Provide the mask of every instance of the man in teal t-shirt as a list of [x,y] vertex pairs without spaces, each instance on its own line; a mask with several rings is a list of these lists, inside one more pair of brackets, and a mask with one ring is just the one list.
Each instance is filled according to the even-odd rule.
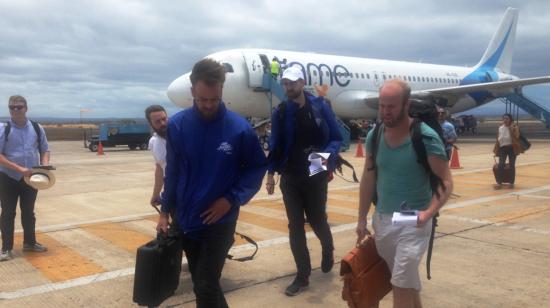
[[[372,149],[370,145],[374,129],[367,137],[367,154],[360,189],[360,198],[359,215],[357,228],[358,242],[371,233],[367,230],[367,217],[375,190],[378,197],[376,209],[372,219],[377,251],[386,262],[392,275],[391,281],[393,288],[394,307],[421,307],[420,294],[421,286],[418,268],[422,257],[427,248],[431,229],[431,220],[448,199],[452,191],[452,180],[443,143],[435,131],[423,122],[420,127],[422,134],[433,138],[422,138],[426,150],[428,163],[433,173],[442,179],[444,186],[439,188],[439,195],[432,194],[429,177],[423,166],[417,162],[417,157],[411,140],[410,131],[413,119],[408,116],[410,88],[404,81],[393,79],[385,82],[379,92],[379,116],[383,123],[376,153],[376,164],[372,160]],[[412,210],[418,210],[418,219],[416,226],[392,224],[392,214],[399,211],[403,200]]]

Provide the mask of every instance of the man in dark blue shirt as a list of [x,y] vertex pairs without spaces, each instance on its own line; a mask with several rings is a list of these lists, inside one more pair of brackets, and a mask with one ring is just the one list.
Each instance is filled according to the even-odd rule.
[[268,194],[274,193],[274,172],[281,173],[280,185],[289,223],[289,239],[297,270],[296,278],[285,290],[285,295],[292,296],[297,294],[309,285],[309,276],[311,272],[311,265],[304,227],[304,213],[321,243],[322,249],[321,270],[328,273],[332,268],[334,262],[333,249],[333,239],[327,219],[326,209],[328,178],[328,172],[320,172],[310,177],[308,155],[313,152],[326,152],[331,154],[326,162],[329,173],[334,171],[342,139],[335,116],[326,100],[321,97],[316,97],[304,91],[305,82],[303,70],[295,66],[285,69],[282,78],[282,84],[286,91],[287,100],[281,103],[273,112],[267,185]]
[[240,206],[245,204],[259,191],[267,166],[267,161],[256,134],[248,122],[242,117],[227,109],[221,99],[223,86],[225,79],[225,69],[221,64],[211,59],[205,59],[195,63],[190,77],[192,86],[191,90],[194,100],[192,107],[179,112],[169,119],[167,131],[167,161],[161,211],[157,230],[166,232],[168,228],[168,213],[174,208],[183,240],[183,245],[192,277],[197,307],[228,307],[219,283],[226,256],[234,241],[234,234]]

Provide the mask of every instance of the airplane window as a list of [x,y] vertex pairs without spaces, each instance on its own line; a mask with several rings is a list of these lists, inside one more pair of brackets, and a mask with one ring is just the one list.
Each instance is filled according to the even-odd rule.
[[357,73],[355,73],[356,78],[359,78],[359,74]]
[[378,75],[376,74],[374,74],[374,78],[377,79],[378,79]]
[[361,78],[364,79],[365,78],[364,73],[361,73]]
[[416,82],[416,77],[415,76],[411,77],[413,78],[413,82]]
[[386,75],[384,74],[382,75],[384,80],[386,80]]
[[368,80],[369,78],[370,80],[370,74],[367,73],[366,75]]
[[434,80],[433,77],[430,77],[430,82],[432,82],[433,84]]
[[227,63],[223,63],[222,65],[224,66],[226,73],[233,73],[234,71],[234,70],[231,64]]
[[349,77],[352,78],[353,78],[353,73],[349,73]]

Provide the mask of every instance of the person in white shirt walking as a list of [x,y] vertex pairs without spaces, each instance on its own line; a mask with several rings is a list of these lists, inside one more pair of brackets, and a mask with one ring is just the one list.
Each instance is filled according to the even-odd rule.
[[160,195],[162,190],[166,165],[166,134],[168,118],[166,111],[161,105],[150,105],[145,111],[145,115],[150,125],[154,131],[154,135],[149,139],[149,148],[152,153],[155,160],[155,179],[153,191],[150,201],[151,206],[155,206],[160,205]]

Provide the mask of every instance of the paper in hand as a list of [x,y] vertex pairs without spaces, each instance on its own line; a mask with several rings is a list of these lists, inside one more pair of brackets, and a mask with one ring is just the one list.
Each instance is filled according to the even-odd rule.
[[410,213],[406,213],[406,214],[399,212],[395,212],[393,213],[392,222],[393,225],[408,226],[417,226],[418,216],[416,210],[415,213],[411,215]]
[[330,155],[330,153],[321,153],[313,152],[308,156],[308,160],[310,161],[309,171],[309,175],[312,176],[323,171],[327,171],[327,166],[322,164],[323,160],[327,160]]

